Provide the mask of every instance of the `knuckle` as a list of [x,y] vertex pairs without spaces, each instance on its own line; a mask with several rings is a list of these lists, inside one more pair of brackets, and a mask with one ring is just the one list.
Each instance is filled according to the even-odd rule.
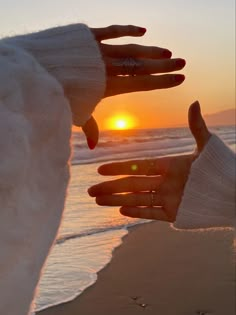
[[167,70],[171,71],[175,69],[176,68],[176,64],[174,60],[170,59],[168,59],[167,61],[166,59],[167,69]]
[[117,27],[117,25],[113,24],[111,25],[107,28],[111,31],[115,30]]
[[135,27],[133,25],[129,24],[125,27],[127,27],[127,30],[131,32],[134,31]]
[[159,49],[157,47],[153,46],[150,46],[146,49],[148,49],[148,56],[149,54],[150,58],[155,58],[158,54],[159,56]]
[[171,59],[169,60],[170,59],[161,61],[162,62],[162,66],[163,70],[168,71],[166,72],[173,70],[174,68],[174,64],[172,60]]
[[110,32],[114,35],[118,35],[119,31],[119,26],[117,25],[110,25],[108,28],[109,32]]

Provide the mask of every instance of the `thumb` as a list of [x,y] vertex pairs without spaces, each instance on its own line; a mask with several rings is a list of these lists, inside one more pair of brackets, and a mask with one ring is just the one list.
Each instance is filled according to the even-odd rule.
[[95,119],[94,119],[92,115],[90,118],[85,124],[82,128],[82,129],[85,134],[87,141],[88,147],[92,150],[95,148],[98,142],[99,136],[99,131],[97,123]]
[[201,110],[200,105],[198,101],[196,101],[190,106],[188,115],[189,125],[191,131],[195,139],[197,146],[198,152],[201,152],[207,143],[211,135],[209,131],[201,114]]

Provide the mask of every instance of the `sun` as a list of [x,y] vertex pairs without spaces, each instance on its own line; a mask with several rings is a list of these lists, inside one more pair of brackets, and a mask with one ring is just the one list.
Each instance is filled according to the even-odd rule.
[[123,130],[132,129],[136,127],[137,125],[137,119],[133,116],[129,114],[117,114],[107,119],[107,123],[106,124],[108,129],[115,130]]
[[118,119],[114,121],[116,129],[127,129],[128,125],[127,119],[126,121],[124,118],[119,118],[121,119]]

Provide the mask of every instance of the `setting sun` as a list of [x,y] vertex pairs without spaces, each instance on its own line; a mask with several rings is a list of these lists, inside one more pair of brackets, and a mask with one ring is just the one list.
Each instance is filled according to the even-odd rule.
[[137,125],[137,119],[134,117],[128,114],[120,114],[112,117],[108,118],[106,124],[108,129],[117,130],[125,130],[135,128]]
[[115,121],[115,125],[117,129],[127,129],[127,120],[123,119],[119,119]]

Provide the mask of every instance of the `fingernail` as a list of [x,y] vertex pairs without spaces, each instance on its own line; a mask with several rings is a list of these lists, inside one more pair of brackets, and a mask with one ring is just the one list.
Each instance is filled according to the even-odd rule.
[[177,67],[182,68],[186,65],[186,61],[183,59],[177,59],[175,63]]
[[87,143],[90,150],[93,150],[96,146],[96,142],[92,141],[94,140],[90,138],[87,138]]
[[185,80],[185,76],[180,74],[174,76],[174,81],[177,82],[183,82]]
[[168,50],[164,50],[162,54],[163,57],[166,58],[171,58],[172,54],[172,52]]
[[146,28],[139,27],[139,32],[144,34],[147,30],[146,29]]

